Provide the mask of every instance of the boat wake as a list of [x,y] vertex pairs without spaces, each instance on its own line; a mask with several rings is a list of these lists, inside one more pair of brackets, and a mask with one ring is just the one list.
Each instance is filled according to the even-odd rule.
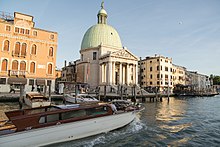
[[137,118],[131,123],[125,127],[114,131],[108,132],[107,133],[94,136],[79,140],[67,142],[56,144],[57,147],[72,146],[77,147],[81,147],[81,146],[85,147],[102,146],[111,146],[116,143],[119,142],[121,142],[121,140],[124,140],[137,133],[140,131],[144,130],[147,128],[146,124],[142,123],[139,118],[135,117]]

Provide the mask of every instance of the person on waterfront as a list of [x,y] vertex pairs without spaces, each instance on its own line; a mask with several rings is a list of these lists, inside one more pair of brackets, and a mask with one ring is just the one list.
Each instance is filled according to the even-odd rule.
[[33,92],[35,88],[33,84],[32,87],[31,91]]
[[40,93],[40,86],[38,84],[37,88],[37,92]]
[[10,85],[10,89],[9,93],[11,93],[11,92],[15,93],[14,85]]

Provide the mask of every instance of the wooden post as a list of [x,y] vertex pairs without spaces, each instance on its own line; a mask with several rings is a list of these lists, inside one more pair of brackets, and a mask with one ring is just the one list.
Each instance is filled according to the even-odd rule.
[[47,85],[44,85],[44,97],[46,97],[47,87]]
[[106,85],[104,85],[104,101],[106,101]]
[[123,100],[123,85],[121,85],[120,93],[121,95],[121,100]]
[[75,103],[77,103],[77,99],[78,91],[78,85],[76,83],[75,88]]
[[51,84],[49,84],[49,100],[51,103]]
[[20,86],[20,92],[19,105],[20,109],[22,109],[24,98],[25,94],[24,89],[24,85],[22,83]]
[[136,103],[136,85],[134,85],[134,103]]

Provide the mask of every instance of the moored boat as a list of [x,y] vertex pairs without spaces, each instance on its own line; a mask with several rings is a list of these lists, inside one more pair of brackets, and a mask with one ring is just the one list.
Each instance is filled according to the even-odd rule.
[[55,143],[78,139],[102,133],[110,131],[116,129],[120,128],[128,124],[134,120],[136,112],[140,110],[136,107],[131,107],[126,109],[126,111],[119,111],[116,113],[114,113],[111,104],[102,104],[83,105],[75,104],[71,105],[51,106],[38,108],[18,110],[5,113],[9,120],[3,125],[7,128],[0,128],[0,146],[40,146]]
[[26,105],[30,106],[31,108],[42,107],[51,105],[51,101],[49,101],[49,99],[41,94],[37,92],[29,92],[31,93],[27,93],[26,96],[25,98],[24,96],[24,101]]
[[64,98],[66,102],[74,103],[78,103],[93,102],[97,102],[100,101],[95,98],[87,94],[77,94],[79,95],[71,94],[73,95],[69,94],[65,94],[64,97]]

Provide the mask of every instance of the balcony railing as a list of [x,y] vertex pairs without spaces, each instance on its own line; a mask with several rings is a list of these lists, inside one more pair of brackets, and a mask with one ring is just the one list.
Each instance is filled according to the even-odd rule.
[[26,75],[26,71],[18,70],[9,70],[9,76],[18,76],[16,77],[21,76],[25,77]]
[[25,53],[20,54],[22,53],[16,53],[13,49],[12,54],[12,56],[23,57],[25,58],[27,54]]

